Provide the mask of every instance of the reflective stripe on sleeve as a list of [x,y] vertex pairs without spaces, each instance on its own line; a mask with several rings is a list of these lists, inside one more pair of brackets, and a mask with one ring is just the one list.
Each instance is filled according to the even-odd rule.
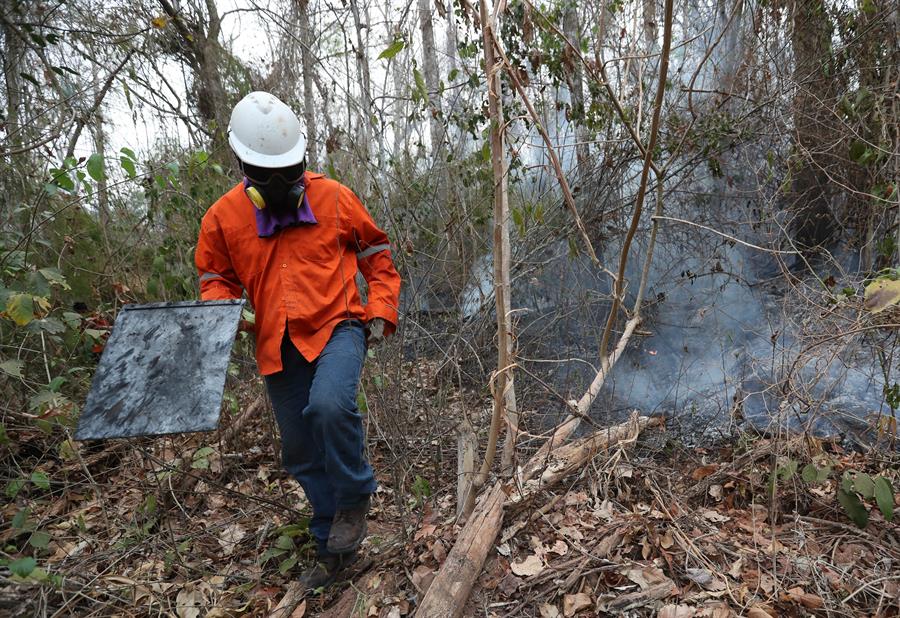
[[200,283],[213,279],[223,279],[225,278],[216,273],[208,272],[204,272],[200,277]]
[[390,250],[390,244],[381,244],[379,245],[374,245],[356,254],[358,260],[364,259],[382,251]]

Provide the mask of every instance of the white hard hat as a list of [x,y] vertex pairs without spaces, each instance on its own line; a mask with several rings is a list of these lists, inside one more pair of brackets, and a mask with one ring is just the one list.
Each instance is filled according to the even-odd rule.
[[281,168],[298,164],[304,160],[306,152],[306,139],[301,130],[300,123],[295,113],[284,103],[270,93],[259,91],[249,94],[236,104],[232,112],[229,125],[229,143],[238,158],[244,163],[265,168]]

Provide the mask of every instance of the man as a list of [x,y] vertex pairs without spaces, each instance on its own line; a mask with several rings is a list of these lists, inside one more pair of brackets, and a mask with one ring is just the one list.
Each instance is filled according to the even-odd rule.
[[[214,204],[203,217],[196,255],[202,300],[239,299],[244,288],[255,310],[256,360],[270,396],[281,433],[283,465],[302,486],[313,510],[309,528],[318,545],[318,562],[300,578],[309,590],[331,584],[340,571],[355,560],[356,552],[366,533],[365,517],[377,482],[364,454],[364,434],[356,399],[358,383],[368,345],[376,344],[396,329],[400,280],[392,261],[388,240],[352,191],[335,181],[305,170],[306,143],[297,117],[289,107],[268,92],[252,92],[233,108],[229,129],[229,142],[245,177]],[[369,286],[367,305],[363,306],[354,280],[359,269]]]

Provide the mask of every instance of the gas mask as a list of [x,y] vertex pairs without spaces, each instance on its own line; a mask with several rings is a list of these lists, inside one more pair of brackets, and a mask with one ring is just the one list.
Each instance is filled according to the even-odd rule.
[[303,182],[303,177],[305,169],[305,161],[296,165],[284,168],[263,168],[240,162],[241,169],[245,176],[244,186],[246,194],[257,209],[261,210],[269,208],[274,211],[281,212],[297,208],[301,205],[305,190]]

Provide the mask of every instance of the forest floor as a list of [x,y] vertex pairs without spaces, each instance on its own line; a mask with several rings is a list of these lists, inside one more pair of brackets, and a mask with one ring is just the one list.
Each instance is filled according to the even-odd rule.
[[[503,530],[477,581],[464,612],[466,616],[725,616],[900,615],[900,525],[886,521],[873,498],[860,500],[870,519],[864,530],[851,523],[836,496],[843,471],[883,475],[898,487],[897,456],[847,452],[840,445],[799,437],[746,436],[732,444],[706,449],[684,449],[660,427],[650,427],[633,443],[597,455],[591,465],[523,510],[506,512]],[[25,484],[3,508],[0,536],[5,551],[30,544],[38,555],[37,568],[24,578],[0,569],[0,614],[30,616],[172,615],[181,617],[270,616],[312,554],[303,517],[308,514],[302,491],[278,466],[274,424],[256,381],[237,393],[239,412],[226,417],[218,433],[111,442],[48,453],[41,446],[47,435],[16,435],[16,462],[32,461],[46,476]],[[410,616],[453,544],[460,527],[454,522],[456,462],[436,462],[441,453],[456,453],[454,432],[427,429],[408,426],[412,442],[420,428],[425,446],[403,463],[403,476],[396,473],[387,445],[372,441],[369,453],[380,480],[362,559],[351,580],[293,603],[284,616]],[[443,420],[449,430],[457,420],[447,415]]]

